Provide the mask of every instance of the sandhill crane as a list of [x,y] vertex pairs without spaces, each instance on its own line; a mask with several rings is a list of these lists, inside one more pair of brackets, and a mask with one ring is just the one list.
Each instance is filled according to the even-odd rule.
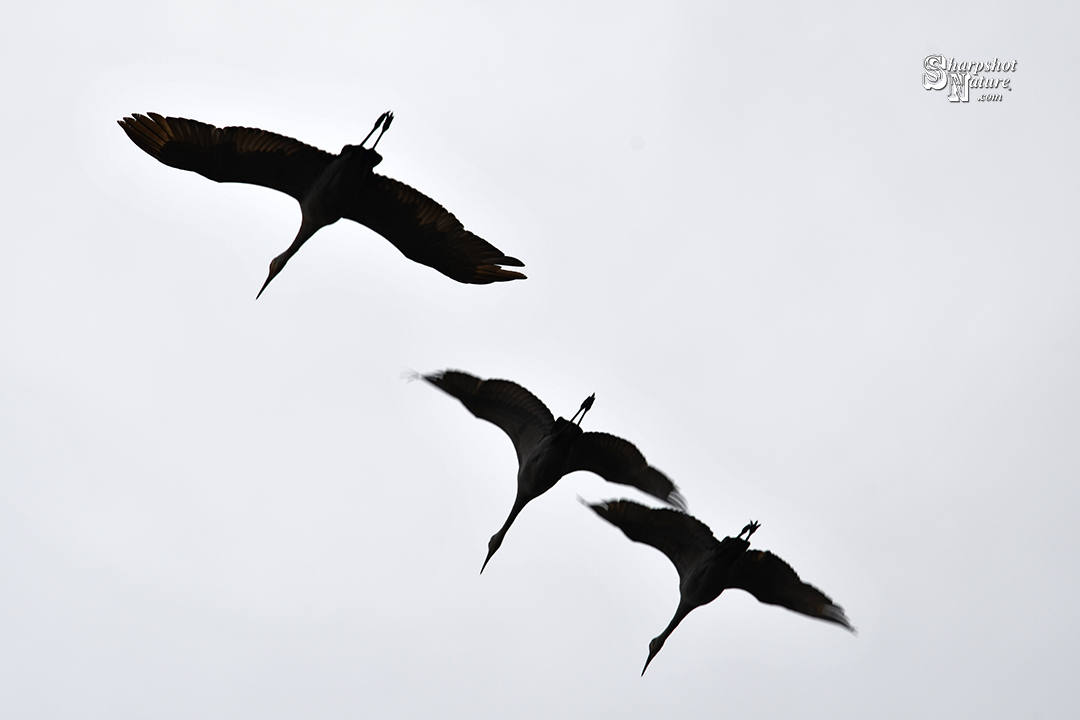
[[648,658],[642,671],[642,675],[675,628],[694,608],[710,603],[729,587],[748,591],[761,602],[779,605],[803,614],[838,624],[855,632],[842,608],[813,586],[803,582],[789,565],[770,551],[749,550],[749,540],[760,524],[752,521],[736,536],[717,541],[707,526],[687,513],[664,509],[652,509],[628,500],[621,500],[589,505],[598,515],[619,528],[633,541],[649,544],[664,553],[675,566],[680,577],[680,601],[676,612],[666,629],[650,642]]
[[606,433],[583,432],[579,424],[595,400],[595,393],[586,399],[571,419],[555,418],[543,402],[523,387],[510,381],[497,379],[483,380],[462,371],[446,370],[421,377],[459,400],[477,417],[492,422],[508,434],[514,445],[519,463],[517,495],[514,504],[503,526],[491,538],[481,573],[500,546],[507,531],[525,505],[551,488],[565,475],[578,470],[591,471],[612,482],[630,485],[673,505],[685,509],[685,502],[677,488],[663,473],[649,465],[635,446],[627,441]]
[[[284,136],[262,130],[243,127],[217,127],[190,119],[135,114],[117,122],[137,146],[166,165],[196,172],[216,182],[239,182],[259,185],[288,193],[300,203],[303,221],[292,245],[271,262],[268,276],[257,298],[297,251],[319,229],[344,217],[359,222],[385,237],[407,257],[463,283],[482,284],[526,278],[521,273],[505,269],[499,265],[521,267],[524,263],[503,253],[488,242],[470,232],[445,208],[407,185],[371,171],[383,160],[374,148],[392,122],[393,113],[383,113],[361,145],[345,145],[337,156]],[[370,149],[363,146],[381,126],[381,131]]]

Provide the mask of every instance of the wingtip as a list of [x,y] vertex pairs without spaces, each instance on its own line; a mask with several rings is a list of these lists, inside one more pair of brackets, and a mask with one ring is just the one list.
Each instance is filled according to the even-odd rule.
[[416,373],[414,379],[423,380],[439,388],[439,383],[445,376],[448,371],[446,370],[439,370],[428,373]]
[[596,503],[591,503],[580,498],[578,499],[586,506],[602,517],[605,511],[608,510],[611,504],[618,501],[612,500],[602,500]]
[[685,498],[678,488],[674,488],[668,495],[666,499],[667,502],[680,511],[688,514],[688,505]]
[[834,604],[830,604],[825,606],[822,610],[822,618],[840,625],[845,628],[853,634],[857,636],[859,631],[852,625],[842,607]]
[[577,496],[577,499],[582,505],[598,514],[607,507],[607,501],[602,501],[595,504],[591,503],[580,496]]
[[476,284],[488,284],[498,282],[503,282],[521,279],[527,279],[527,276],[520,272],[509,270],[494,264],[481,266],[477,268],[473,277],[469,282]]

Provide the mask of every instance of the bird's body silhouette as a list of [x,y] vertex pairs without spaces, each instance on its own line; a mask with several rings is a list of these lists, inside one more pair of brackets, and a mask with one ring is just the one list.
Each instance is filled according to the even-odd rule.
[[677,507],[685,508],[685,503],[677,488],[663,473],[649,465],[634,444],[609,434],[582,431],[579,424],[595,399],[595,394],[586,399],[572,419],[555,418],[541,400],[520,385],[506,380],[483,380],[464,372],[449,370],[422,376],[426,380],[460,400],[476,417],[490,421],[508,434],[514,445],[519,463],[516,499],[504,525],[489,541],[489,550],[480,573],[503,542],[505,534],[525,505],[551,488],[565,475],[578,470],[589,470],[612,482],[631,485]]
[[[247,127],[220,128],[201,122],[151,113],[124,118],[119,124],[135,144],[165,165],[195,172],[218,182],[238,182],[260,185],[287,193],[300,203],[302,214],[301,228],[291,246],[271,262],[269,273],[259,295],[306,241],[321,228],[345,217],[367,226],[394,244],[406,257],[433,268],[461,283],[481,284],[525,278],[523,274],[500,267],[524,265],[472,233],[441,205],[405,184],[372,172],[382,159],[374,149],[393,119],[392,113],[383,113],[361,145],[345,145],[338,156],[281,135]],[[381,127],[381,131],[370,149],[362,145]]]
[[680,578],[680,600],[677,611],[664,631],[650,642],[649,653],[642,674],[677,626],[696,607],[710,603],[727,588],[739,588],[749,592],[762,603],[775,604],[806,615],[835,623],[854,631],[842,608],[813,586],[803,582],[789,565],[771,552],[749,549],[749,540],[760,524],[751,521],[735,538],[727,537],[718,542],[706,525],[686,513],[664,509],[652,509],[628,500],[621,500],[589,505],[598,515],[622,530],[631,540],[651,545],[665,554],[675,566]]

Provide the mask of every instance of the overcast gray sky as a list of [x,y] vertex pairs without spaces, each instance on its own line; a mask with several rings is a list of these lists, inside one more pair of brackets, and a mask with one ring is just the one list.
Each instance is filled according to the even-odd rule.
[[[1077,7],[1066,3],[832,3],[814,12],[797,3],[373,3],[125,2],[8,3],[0,14],[0,84],[4,91],[0,264],[0,715],[12,718],[595,718],[599,717],[1062,718],[1080,715],[1077,526],[1080,465],[1080,294]],[[661,552],[629,541],[574,500],[645,496],[579,472],[527,507],[482,577],[486,543],[511,508],[517,462],[508,438],[430,385],[402,381],[402,372],[448,368],[516,380],[566,417],[593,391],[598,397],[584,427],[629,438],[683,489],[691,511],[721,538],[758,519],[754,546],[774,551],[848,610],[859,636],[731,592],[689,615],[641,679],[649,644],[678,605],[677,573]],[[129,141],[115,120],[147,110],[223,125],[259,126],[332,151],[360,140],[385,109],[397,118],[380,145],[381,171],[437,199],[478,234],[525,262],[528,281],[467,287],[406,259],[375,233],[347,220],[318,232],[256,303],[269,261],[292,241],[301,216],[293,199],[261,187],[219,184],[158,164]],[[959,61],[1017,61],[1002,101],[957,103],[922,85],[923,58],[936,53]]]

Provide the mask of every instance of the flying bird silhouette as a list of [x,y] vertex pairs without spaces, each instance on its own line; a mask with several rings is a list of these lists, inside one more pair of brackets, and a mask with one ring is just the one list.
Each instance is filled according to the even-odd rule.
[[727,588],[739,588],[749,592],[762,603],[779,605],[803,614],[838,624],[855,632],[842,608],[813,586],[803,582],[789,565],[770,551],[749,550],[749,540],[760,524],[752,521],[735,538],[727,537],[718,542],[707,526],[687,513],[664,509],[652,509],[628,500],[618,500],[589,505],[598,515],[622,530],[631,540],[651,545],[665,554],[675,566],[680,578],[680,601],[674,616],[664,631],[650,642],[648,658],[642,671],[642,675],[675,628],[693,609],[712,602]]
[[[360,145],[345,145],[337,156],[287,137],[262,130],[243,127],[217,127],[190,119],[134,114],[117,122],[137,146],[167,166],[194,171],[216,182],[239,182],[264,186],[289,194],[301,204],[302,222],[294,242],[271,262],[268,276],[259,295],[299,249],[318,229],[344,218],[359,222],[386,238],[408,258],[435,269],[458,282],[477,284],[523,279],[525,275],[499,266],[523,267],[523,262],[505,255],[487,241],[466,230],[457,218],[435,201],[401,182],[372,172],[382,159],[374,148],[392,122],[393,113],[383,113]],[[381,128],[371,148],[363,145]]]
[[594,472],[610,482],[630,485],[684,510],[685,502],[677,488],[663,473],[649,465],[635,445],[611,434],[581,431],[580,422],[595,400],[595,393],[586,399],[571,419],[555,418],[542,401],[520,385],[506,380],[483,380],[462,371],[446,370],[421,377],[459,400],[477,417],[492,422],[508,434],[515,447],[519,463],[517,496],[503,527],[491,537],[481,573],[500,546],[507,531],[525,505],[550,489],[565,475],[578,470]]

